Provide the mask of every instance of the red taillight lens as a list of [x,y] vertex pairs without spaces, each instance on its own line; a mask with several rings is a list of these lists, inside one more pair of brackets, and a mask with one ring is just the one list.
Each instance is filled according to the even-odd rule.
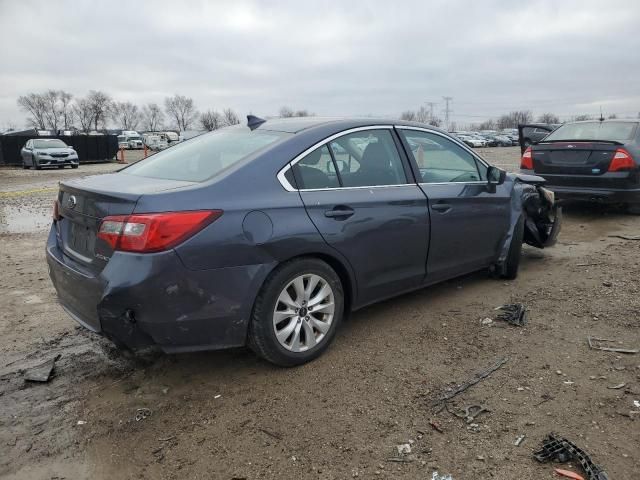
[[533,160],[532,151],[531,147],[528,147],[522,155],[520,168],[522,169],[533,170]]
[[115,250],[145,253],[162,251],[173,247],[190,237],[220,217],[224,213],[220,210],[208,210],[204,211],[195,211],[137,214],[125,216],[110,216],[103,219],[97,236],[106,242]]
[[610,163],[608,170],[610,172],[622,171],[626,171],[634,169],[636,165],[632,157],[629,152],[622,148],[618,148],[615,152],[613,158]]
[[52,216],[54,221],[57,221],[61,219],[60,212],[59,214],[60,209],[60,205],[58,200],[56,199],[54,202]]

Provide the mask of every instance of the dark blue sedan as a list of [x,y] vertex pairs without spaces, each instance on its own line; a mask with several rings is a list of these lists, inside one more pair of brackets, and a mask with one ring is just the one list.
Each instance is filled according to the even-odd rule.
[[297,365],[315,358],[327,348],[346,313],[384,299],[480,269],[490,268],[497,276],[516,277],[522,241],[541,248],[553,244],[561,221],[552,193],[544,189],[540,177],[511,175],[491,166],[462,143],[439,129],[420,124],[385,120],[332,120],[317,118],[265,121],[251,116],[247,125],[227,128],[186,141],[115,173],[62,182],[54,211],[54,220],[47,244],[47,259],[60,304],[77,322],[122,346],[134,349],[155,345],[169,353],[249,345],[260,356],[278,365]]

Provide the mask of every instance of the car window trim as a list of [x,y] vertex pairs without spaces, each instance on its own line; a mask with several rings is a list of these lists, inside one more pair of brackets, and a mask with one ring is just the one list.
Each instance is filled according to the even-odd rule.
[[[476,169],[480,178],[482,176],[479,169],[478,162],[488,168],[491,166],[486,162],[465,144],[455,137],[446,135],[436,130],[426,128],[402,125],[398,125],[394,128],[398,130],[406,130],[421,131],[425,133],[434,134],[452,142],[459,146],[469,153],[476,163]],[[459,182],[436,182],[432,183],[422,181],[419,169],[412,155],[407,154],[412,166],[415,170],[414,174],[420,185],[439,185],[462,184],[486,184],[486,180]],[[400,134],[404,146],[406,139]]]
[[[316,143],[302,152],[289,162],[278,172],[277,177],[278,180],[285,190],[290,192],[309,191],[337,190],[371,188],[404,186],[409,185],[415,185],[415,183],[411,183],[391,185],[361,186],[353,187],[339,187],[316,189],[299,189],[292,186],[285,176],[286,172],[290,169],[307,155],[316,149],[321,147],[342,136],[361,131],[372,130],[390,130],[393,138],[393,133],[394,125],[386,124],[381,125],[374,125],[351,128],[332,135]],[[397,153],[400,157],[400,152]]]

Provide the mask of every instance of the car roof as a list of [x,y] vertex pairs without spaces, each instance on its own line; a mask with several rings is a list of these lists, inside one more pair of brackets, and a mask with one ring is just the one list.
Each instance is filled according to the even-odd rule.
[[589,120],[586,120],[570,122],[566,122],[562,125],[572,124],[591,123],[610,123],[614,122],[619,123],[636,123],[640,122],[640,119],[606,119],[602,120],[598,119],[593,119]]
[[412,126],[445,132],[439,128],[421,123],[385,118],[375,118],[371,117],[353,118],[325,117],[298,117],[294,118],[279,118],[269,119],[255,128],[256,130],[275,131],[296,134],[300,132],[317,128],[324,128],[329,127],[338,131],[354,128],[378,125],[389,125]]

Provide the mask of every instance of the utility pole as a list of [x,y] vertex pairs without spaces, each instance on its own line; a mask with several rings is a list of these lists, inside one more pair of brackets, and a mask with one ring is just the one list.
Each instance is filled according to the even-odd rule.
[[452,109],[450,107],[450,102],[454,101],[453,100],[453,97],[448,96],[444,96],[442,97],[445,102],[445,108],[444,112],[445,116],[445,128],[448,132],[449,128],[450,114],[452,113]]
[[429,107],[429,121],[432,121],[434,118],[434,107],[436,104],[436,102],[425,102]]

